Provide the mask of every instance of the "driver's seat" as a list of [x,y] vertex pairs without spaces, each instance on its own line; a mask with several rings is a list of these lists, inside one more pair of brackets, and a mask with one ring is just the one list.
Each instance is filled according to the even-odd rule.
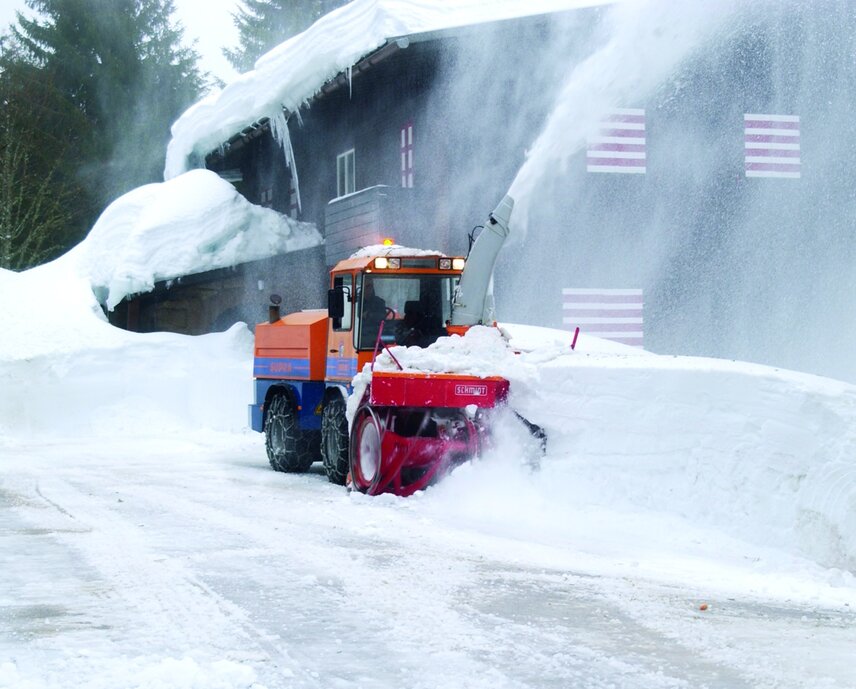
[[412,301],[405,301],[403,322],[406,327],[410,328],[418,326],[424,316],[420,301],[412,300]]
[[399,323],[397,333],[396,342],[401,345],[408,346],[419,345],[424,334],[420,328],[424,315],[420,302],[416,300],[405,301],[403,320]]

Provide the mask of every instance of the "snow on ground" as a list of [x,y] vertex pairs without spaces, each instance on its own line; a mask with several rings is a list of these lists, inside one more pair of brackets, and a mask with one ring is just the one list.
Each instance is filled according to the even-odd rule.
[[239,76],[223,89],[210,94],[187,110],[172,127],[172,136],[167,152],[165,179],[170,179],[195,166],[195,162],[249,125],[266,117],[273,119],[280,116],[284,107],[294,113],[330,79],[350,68],[362,57],[397,37],[537,14],[608,4],[614,0],[532,0],[522,3],[512,0],[495,0],[489,3],[478,0],[457,0],[453,3],[438,3],[432,0],[356,0],[324,16],[304,32],[290,39],[259,58],[254,70]]
[[[510,406],[546,430],[550,444],[539,477],[533,479],[556,504],[572,503],[677,515],[696,524],[717,527],[738,538],[764,546],[775,546],[836,569],[828,577],[856,584],[851,575],[837,571],[856,569],[856,387],[842,382],[751,364],[699,358],[644,355],[616,344],[628,353],[586,351],[591,341],[584,337],[574,352],[563,339],[545,336],[538,347],[516,354],[494,328],[474,328],[464,337],[446,338],[426,349],[393,347],[392,354],[405,369],[503,376],[511,382]],[[376,364],[380,370],[397,370],[397,364],[385,352]],[[358,386],[371,376],[368,369],[358,377]],[[507,325],[513,340],[518,326]]]
[[856,387],[835,381],[743,363],[650,354],[582,336],[572,352],[569,333],[505,324],[513,348],[493,329],[475,328],[465,337],[444,339],[426,350],[396,348],[395,355],[408,368],[506,375],[512,382],[512,406],[548,431],[548,451],[536,472],[525,462],[527,435],[511,415],[498,420],[495,448],[413,499],[349,495],[315,470],[304,476],[280,475],[268,469],[260,436],[246,430],[246,406],[251,397],[252,339],[245,326],[201,337],[123,332],[108,325],[98,304],[196,264],[212,268],[211,256],[232,257],[235,244],[269,246],[269,226],[240,214],[242,203],[214,191],[209,197],[235,213],[235,223],[186,225],[193,214],[167,195],[156,210],[138,205],[134,195],[116,203],[82,245],[55,262],[20,274],[0,271],[0,538],[0,687],[35,689],[66,687],[594,687],[850,687],[856,685],[853,667],[856,546]]

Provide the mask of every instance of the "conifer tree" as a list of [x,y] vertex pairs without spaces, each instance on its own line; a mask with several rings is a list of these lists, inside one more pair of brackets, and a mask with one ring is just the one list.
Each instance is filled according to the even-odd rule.
[[84,148],[86,156],[80,171],[103,205],[135,186],[161,178],[169,127],[181,112],[199,96],[205,80],[197,67],[198,57],[195,50],[181,45],[182,29],[172,22],[174,0],[27,0],[28,6],[40,14],[34,19],[20,17],[13,33],[23,52],[31,62],[53,76],[55,86],[91,125],[91,139]]
[[242,0],[242,5],[233,16],[233,21],[239,32],[239,46],[234,49],[224,49],[224,54],[234,67],[241,73],[251,70],[255,62],[260,56],[288,38],[303,31],[319,18],[334,9],[345,4],[347,0]]
[[161,180],[170,125],[199,95],[205,85],[195,50],[181,45],[182,29],[171,20],[174,0],[26,0],[29,7],[38,13],[32,20],[19,15],[11,35],[0,41],[0,103],[4,109],[0,123],[0,266],[19,270],[61,253],[83,237],[109,201],[141,184]]
[[53,84],[51,75],[20,59],[6,38],[0,38],[0,268],[20,270],[52,258],[79,239],[84,225],[96,213],[96,205],[78,177],[75,161],[83,140],[88,136],[89,126],[79,111],[70,106]]

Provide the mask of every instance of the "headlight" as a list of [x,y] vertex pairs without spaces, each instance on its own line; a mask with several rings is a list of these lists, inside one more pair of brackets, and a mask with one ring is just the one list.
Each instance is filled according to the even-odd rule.
[[465,258],[453,258],[452,261],[452,269],[457,270],[463,270],[465,266]]
[[401,265],[401,258],[385,257],[377,257],[374,261],[374,268],[383,270],[388,269],[400,269]]
[[447,270],[451,269],[452,263],[451,258],[439,258],[439,269],[443,270]]

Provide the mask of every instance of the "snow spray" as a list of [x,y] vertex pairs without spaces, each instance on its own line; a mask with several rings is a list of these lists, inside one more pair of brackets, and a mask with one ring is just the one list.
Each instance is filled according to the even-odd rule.
[[566,77],[543,130],[530,149],[508,192],[516,202],[515,234],[519,240],[525,237],[529,211],[544,180],[566,170],[569,159],[585,147],[587,139],[597,131],[600,117],[609,108],[643,101],[685,60],[703,47],[725,27],[735,14],[738,6],[737,0],[724,0],[714,3],[690,2],[684,3],[647,0],[643,2],[620,3],[610,8],[603,20],[601,46],[586,59],[573,67]]

